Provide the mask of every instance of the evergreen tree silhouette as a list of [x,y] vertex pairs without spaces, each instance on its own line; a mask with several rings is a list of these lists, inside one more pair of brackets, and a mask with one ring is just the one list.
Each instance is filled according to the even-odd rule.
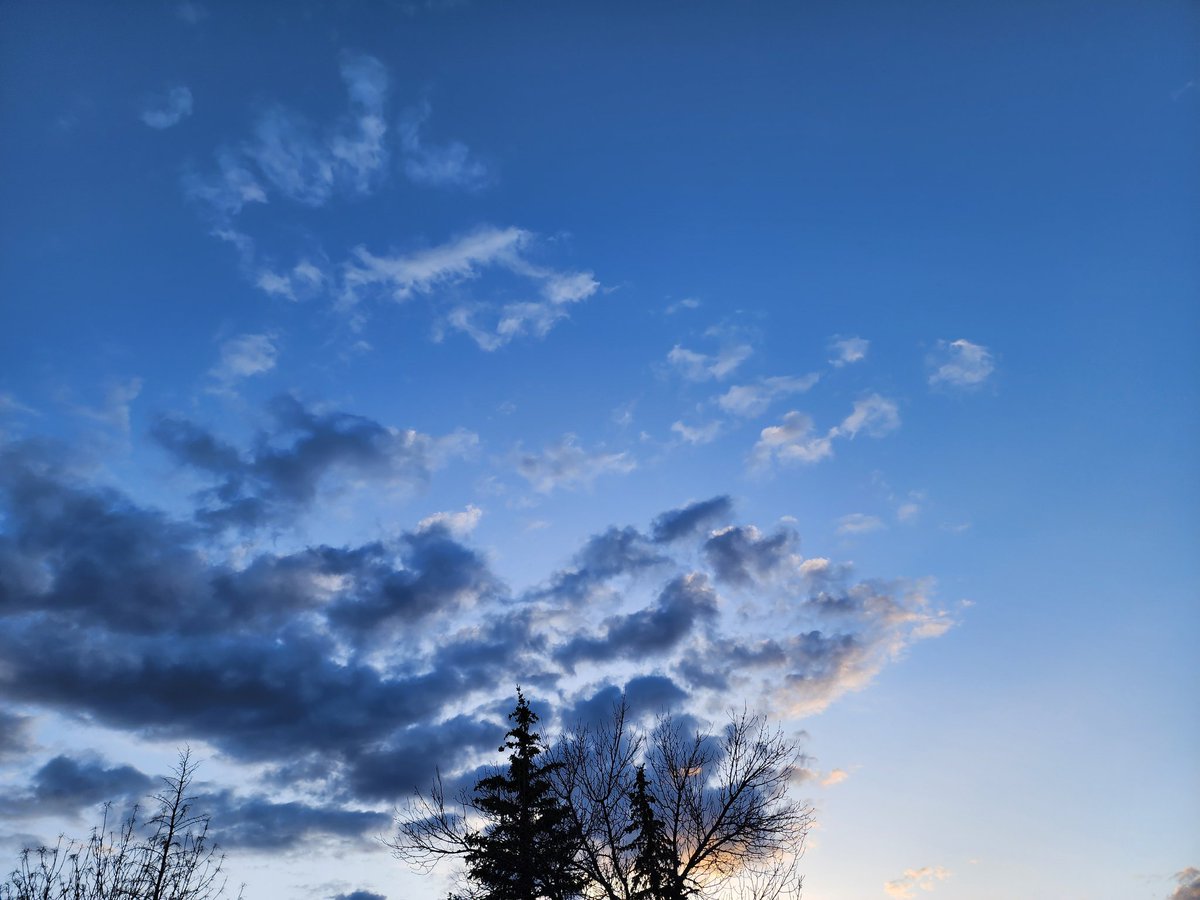
[[683,895],[678,882],[678,858],[664,824],[655,814],[653,797],[649,791],[644,765],[639,765],[636,772],[635,787],[629,792],[631,821],[625,832],[632,837],[625,849],[633,851],[634,855],[630,900],[682,900]]
[[544,751],[540,735],[533,729],[538,720],[519,687],[517,707],[508,715],[513,724],[500,751],[510,750],[508,770],[479,780],[475,787],[474,807],[492,821],[483,830],[466,836],[466,860],[468,877],[479,885],[488,900],[565,900],[578,896],[585,882],[574,864],[578,844],[569,809],[557,799],[550,777],[557,763],[539,764],[538,758]]

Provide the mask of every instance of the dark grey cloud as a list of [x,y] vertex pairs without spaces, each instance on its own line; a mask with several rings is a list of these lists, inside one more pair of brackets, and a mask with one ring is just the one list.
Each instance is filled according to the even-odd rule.
[[580,662],[619,659],[642,659],[660,654],[673,648],[688,636],[697,624],[712,620],[716,613],[716,597],[703,574],[694,573],[677,577],[667,584],[652,605],[630,614],[609,617],[602,624],[601,634],[594,636],[581,635],[572,639],[556,651],[555,658],[571,670]]
[[751,526],[731,526],[713,535],[703,544],[703,553],[717,580],[725,583],[742,586],[751,584],[757,579],[766,577],[783,566],[795,551],[796,535],[791,530],[781,529],[769,536],[764,536]]
[[667,676],[653,674],[631,678],[622,689],[613,684],[608,684],[588,694],[580,696],[562,715],[562,723],[567,728],[578,726],[594,727],[611,720],[614,711],[624,699],[628,715],[633,718],[669,713],[679,708],[688,698],[688,693]]
[[732,512],[732,499],[725,494],[707,500],[695,502],[660,514],[651,522],[651,539],[658,544],[676,541],[686,537],[691,537],[703,527],[728,519]]
[[34,745],[32,733],[33,717],[0,709],[0,761],[21,756],[31,751]]
[[228,791],[199,796],[196,808],[206,810],[212,817],[212,828],[225,849],[280,850],[292,849],[312,839],[329,838],[358,841],[366,841],[387,830],[392,820],[391,814],[374,811],[350,809],[332,805],[314,805],[301,802],[275,802],[263,796],[239,797]]
[[339,894],[332,898],[332,900],[387,900],[387,896],[364,890],[358,890],[347,894]]
[[658,551],[637,529],[630,527],[612,527],[588,540],[573,558],[571,567],[555,573],[547,586],[531,595],[536,598],[552,597],[563,601],[580,601],[588,598],[592,592],[610,580],[623,575],[641,572],[669,562],[669,558]]
[[420,486],[451,456],[462,452],[475,444],[475,435],[462,431],[438,439],[412,430],[393,429],[366,417],[338,411],[316,412],[292,395],[279,395],[269,405],[270,427],[259,433],[250,451],[242,452],[189,420],[163,416],[152,428],[152,437],[179,462],[211,477],[218,483],[202,495],[204,502],[196,517],[209,527],[251,529],[274,523],[285,523],[312,505],[324,481],[337,474],[387,483]]
[[8,819],[51,814],[74,816],[110,801],[132,801],[145,792],[153,783],[150,778],[131,766],[109,766],[97,757],[75,757],[60,754],[48,761],[35,772],[27,790],[0,796],[0,810]]

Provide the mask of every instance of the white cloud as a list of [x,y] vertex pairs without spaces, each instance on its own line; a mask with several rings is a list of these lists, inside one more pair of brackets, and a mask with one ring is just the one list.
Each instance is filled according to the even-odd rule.
[[589,451],[579,446],[575,435],[567,434],[557,443],[546,448],[540,453],[521,453],[517,460],[517,470],[538,493],[549,493],[557,489],[570,489],[589,486],[602,474],[611,473],[624,474],[636,469],[636,461],[625,453],[606,453],[600,450]]
[[841,535],[848,535],[869,533],[886,527],[882,520],[876,516],[860,513],[853,513],[840,517],[836,532]]
[[210,370],[209,375],[224,390],[229,389],[236,381],[272,370],[276,364],[278,353],[274,337],[269,334],[242,334],[227,340],[221,345],[218,363]]
[[968,389],[978,387],[991,375],[995,368],[994,358],[986,347],[963,339],[959,339],[951,342],[939,341],[937,348],[928,358],[928,363],[932,371],[928,379],[929,385]]
[[11,414],[37,415],[36,410],[18,401],[14,395],[8,392],[0,392],[0,415]]
[[[220,221],[226,224],[241,212],[245,205],[252,203],[265,203],[269,200],[266,191],[256,176],[239,156],[231,150],[223,149],[217,152],[217,173],[207,177],[191,173],[185,178],[184,187],[188,196],[209,206]],[[222,237],[221,232],[227,228],[219,228],[216,236]]]
[[483,515],[483,510],[470,503],[464,510],[456,512],[437,512],[421,520],[418,524],[418,530],[423,531],[436,526],[444,527],[459,537],[463,537],[471,533],[477,526]]
[[428,293],[437,287],[478,277],[480,268],[495,264],[509,264],[532,239],[531,233],[515,227],[503,228],[484,227],[447,243],[406,255],[376,256],[360,246],[353,251],[354,261],[346,264],[344,273],[342,305],[357,303],[360,289],[370,287],[382,287],[389,290],[392,298],[398,301],[407,300],[415,294]]
[[350,112],[331,128],[317,128],[297,113],[278,106],[263,114],[256,124],[254,140],[243,149],[269,182],[283,195],[310,206],[321,206],[337,192],[366,194],[383,171],[388,157],[383,107],[387,92],[387,72],[378,60],[368,56],[349,56],[342,63],[341,74],[350,98]]
[[814,463],[833,455],[831,435],[819,436],[814,433],[814,423],[809,415],[796,411],[791,411],[785,415],[779,425],[763,428],[754,450],[754,457],[760,465],[768,464],[773,457],[783,463]]
[[679,435],[681,439],[690,444],[697,445],[702,445],[710,443],[716,439],[721,433],[722,424],[718,419],[706,424],[692,428],[679,421],[674,422],[670,430]]
[[766,378],[757,383],[744,385],[734,385],[716,399],[717,405],[725,412],[745,418],[755,417],[765,412],[776,398],[796,393],[806,392],[816,384],[820,377],[816,372],[803,376],[781,376]]
[[445,314],[441,327],[467,333],[483,350],[494,351],[521,335],[544,337],[557,323],[568,316],[567,307],[594,295],[600,286],[590,271],[560,271],[532,263],[522,254],[534,245],[534,234],[519,228],[483,227],[447,243],[408,254],[378,257],[362,247],[356,248],[353,260],[344,265],[339,305],[345,310],[354,307],[366,292],[383,292],[393,300],[404,301],[416,295],[429,295],[437,290],[477,279],[492,266],[533,282],[541,298],[498,305],[484,302],[459,302]]
[[901,900],[911,900],[916,897],[915,890],[932,891],[935,887],[937,882],[943,881],[950,877],[950,872],[942,866],[927,867],[916,869],[908,869],[898,878],[884,884],[884,890],[889,896]]
[[816,432],[810,416],[793,410],[785,415],[780,424],[762,429],[759,440],[752,451],[752,467],[759,469],[766,468],[774,459],[784,464],[793,463],[811,464],[833,456],[833,441],[842,438],[853,439],[860,433],[877,439],[900,427],[900,419],[896,403],[877,394],[872,394],[855,402],[852,412],[838,425],[821,435]]
[[899,428],[900,422],[897,405],[892,401],[877,394],[872,394],[855,402],[852,412],[836,430],[839,436],[855,437],[861,432],[871,437],[881,437]]
[[174,126],[192,113],[193,99],[191,92],[186,86],[176,86],[169,89],[164,96],[154,98],[151,102],[140,114],[141,120],[149,127],[162,130]]
[[668,354],[667,359],[676,369],[682,377],[690,381],[722,380],[730,375],[747,359],[753,354],[752,348],[745,343],[724,348],[714,355],[710,355],[692,351],[677,344]]
[[404,153],[403,168],[407,177],[415,183],[430,186],[448,186],[472,189],[482,187],[489,178],[488,168],[480,161],[472,157],[469,148],[461,142],[455,141],[439,146],[426,143],[420,133],[430,115],[430,105],[426,102],[400,125],[401,145]]
[[269,295],[280,296],[293,301],[307,299],[319,293],[327,284],[328,278],[323,270],[309,259],[303,258],[287,272],[278,272],[266,267],[258,269],[255,281],[256,286]]
[[666,315],[673,315],[681,310],[685,309],[689,310],[698,308],[701,304],[699,300],[694,298],[684,298],[667,306],[664,311]]
[[843,769],[835,768],[820,779],[820,784],[825,787],[833,786],[841,783],[849,778],[849,772]]
[[840,367],[858,362],[866,358],[869,347],[869,341],[858,337],[851,337],[845,338],[835,337],[830,340],[829,345],[830,350],[834,355],[829,361],[834,367]]

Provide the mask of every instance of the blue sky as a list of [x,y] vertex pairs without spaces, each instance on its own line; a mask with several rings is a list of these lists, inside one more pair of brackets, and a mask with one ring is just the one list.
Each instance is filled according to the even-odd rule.
[[1197,8],[1189,3],[499,4],[414,3],[7,3],[0,10],[0,778],[0,841],[11,855],[24,840],[84,829],[101,799],[140,791],[185,742],[197,749],[232,871],[253,897],[444,896],[444,881],[415,878],[374,843],[392,809],[434,766],[464,774],[489,761],[516,683],[526,684],[553,729],[604,691],[627,686],[648,714],[667,705],[714,722],[742,703],[781,721],[816,761],[796,790],[818,810],[805,861],[806,898],[1186,898],[1200,858],[1197,626],[1200,140]]

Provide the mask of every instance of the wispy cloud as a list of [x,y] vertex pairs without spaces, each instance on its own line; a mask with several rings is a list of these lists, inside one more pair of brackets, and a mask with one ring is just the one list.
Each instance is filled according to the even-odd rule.
[[677,434],[684,442],[695,445],[704,445],[712,442],[721,434],[722,424],[718,419],[704,424],[696,426],[689,426],[680,421],[674,422],[671,426],[671,431]]
[[672,303],[667,306],[663,312],[667,315],[673,315],[683,310],[692,310],[698,308],[701,304],[700,300],[693,298],[684,298],[680,300]]
[[472,155],[468,147],[459,140],[440,145],[429,143],[424,139],[422,132],[431,114],[430,105],[426,101],[417,110],[409,114],[400,126],[401,146],[404,154],[403,169],[406,176],[415,183],[430,186],[445,186],[476,189],[485,185],[489,179],[488,167]]
[[401,302],[420,295],[430,295],[443,288],[464,285],[481,277],[487,269],[501,269],[533,284],[540,298],[502,304],[486,301],[458,300],[441,316],[438,336],[448,329],[465,333],[483,350],[494,351],[523,334],[541,338],[568,315],[567,307],[593,296],[601,286],[590,271],[563,271],[537,264],[527,257],[537,241],[531,232],[516,227],[500,228],[485,226],[441,245],[405,254],[379,256],[360,246],[343,268],[339,308],[353,310],[365,296],[376,294]]
[[309,299],[321,293],[329,284],[329,277],[318,264],[306,257],[301,259],[289,270],[279,271],[263,266],[256,272],[255,285],[269,295],[281,297],[294,301]]
[[571,489],[590,486],[599,476],[606,474],[625,474],[636,469],[636,461],[625,452],[612,453],[601,450],[587,450],[579,445],[576,435],[567,434],[558,442],[547,447],[541,453],[519,453],[517,460],[517,470],[537,492],[547,494],[560,489]]
[[207,8],[201,4],[192,0],[185,0],[176,5],[175,9],[176,15],[179,19],[189,25],[195,25],[207,18],[209,14]]
[[723,348],[715,354],[711,355],[690,350],[679,345],[674,346],[667,356],[667,360],[680,376],[687,380],[697,382],[712,380],[723,380],[728,377],[754,353],[752,347],[747,344],[738,344]]
[[185,86],[176,86],[169,89],[164,95],[151,99],[143,109],[140,115],[141,120],[148,126],[155,129],[167,129],[177,124],[192,113],[193,99],[190,89]]
[[204,176],[192,173],[184,180],[187,194],[209,206],[217,216],[219,225],[227,227],[247,202],[267,202],[269,188],[283,196],[308,206],[321,206],[336,194],[366,195],[385,175],[388,158],[385,112],[388,84],[387,72],[380,61],[368,55],[346,55],[339,69],[349,98],[349,109],[332,125],[318,126],[291,109],[276,105],[260,115],[253,128],[253,137],[235,147],[225,147],[217,152],[217,172]]
[[884,890],[889,896],[901,900],[911,900],[917,896],[915,892],[918,888],[924,891],[932,891],[936,887],[936,883],[948,879],[951,874],[947,869],[941,866],[927,867],[916,869],[908,869],[898,878],[885,883]]
[[765,412],[774,400],[784,396],[808,391],[817,383],[820,377],[819,373],[813,373],[803,376],[780,376],[765,378],[756,383],[732,386],[716,400],[718,407],[730,414],[745,418],[750,418],[758,416]]
[[751,456],[753,468],[766,468],[773,460],[785,464],[792,463],[811,464],[833,456],[835,439],[853,439],[860,434],[875,438],[883,437],[900,427],[900,416],[895,402],[876,394],[871,394],[855,402],[851,412],[841,423],[822,434],[818,433],[810,416],[797,411],[788,412],[779,424],[762,429]]
[[852,513],[841,517],[838,521],[837,533],[841,535],[858,535],[880,530],[886,527],[883,521],[877,516],[861,513]]
[[110,384],[105,394],[104,402],[99,407],[81,406],[76,407],[77,412],[87,418],[113,428],[126,435],[130,434],[131,403],[140,395],[143,385],[142,378],[134,377]]
[[929,355],[927,362],[931,371],[928,381],[931,386],[937,387],[941,386],[960,389],[978,388],[995,370],[995,360],[987,348],[964,339],[959,339],[950,342],[939,341],[936,350]]
[[221,346],[219,360],[209,373],[210,378],[215,382],[218,391],[227,391],[237,382],[245,378],[270,371],[275,367],[278,355],[275,335],[265,334],[242,334],[224,341]]
[[869,347],[869,341],[859,337],[845,337],[836,336],[829,341],[829,348],[832,355],[829,361],[834,367],[841,367],[861,361],[866,358]]

